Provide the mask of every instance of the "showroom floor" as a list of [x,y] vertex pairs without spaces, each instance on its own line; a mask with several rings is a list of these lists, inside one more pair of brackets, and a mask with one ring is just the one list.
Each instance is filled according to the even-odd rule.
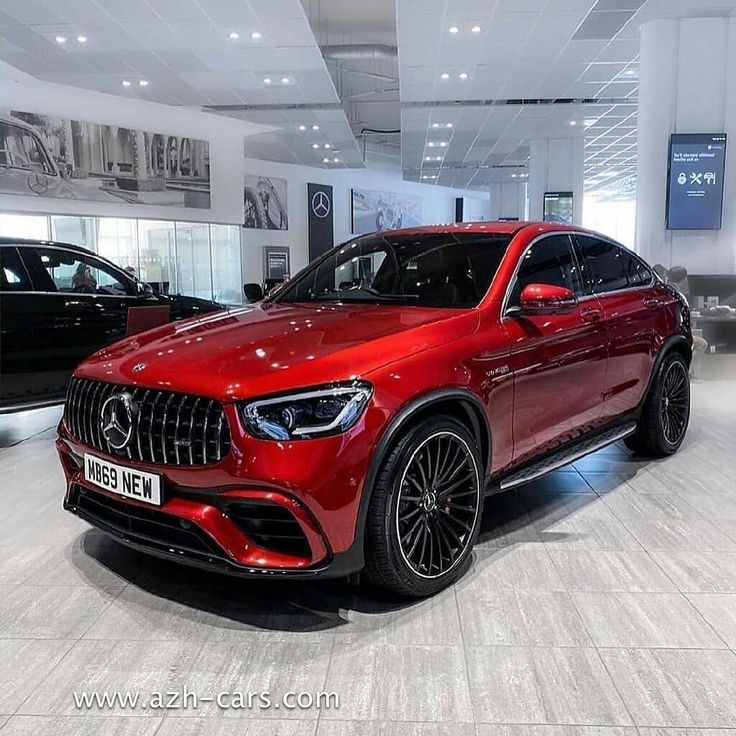
[[[92,734],[148,736],[275,736],[383,736],[597,734],[664,734],[649,728],[736,728],[736,381],[708,380],[694,385],[694,411],[689,435],[680,454],[664,461],[648,463],[616,445],[489,503],[473,569],[452,590],[418,603],[388,600],[339,582],[305,585],[238,581],[190,571],[125,550],[61,510],[62,476],[53,448],[53,427],[0,451],[0,476],[3,480],[1,644],[5,686],[0,693],[0,734]],[[137,711],[137,715],[75,709],[72,691],[92,690],[149,692],[184,688],[204,696],[226,691],[334,691],[340,696],[339,710],[223,711],[210,702],[195,710]],[[551,723],[570,728],[529,728]]]

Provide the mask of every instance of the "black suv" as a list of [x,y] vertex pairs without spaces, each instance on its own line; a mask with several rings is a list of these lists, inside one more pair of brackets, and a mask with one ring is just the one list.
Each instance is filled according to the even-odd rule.
[[61,402],[64,398],[66,381],[77,364],[97,350],[122,338],[126,333],[129,307],[148,306],[167,306],[172,321],[222,309],[222,305],[212,301],[180,295],[157,294],[147,285],[105,259],[82,247],[54,242],[0,238],[0,413]]

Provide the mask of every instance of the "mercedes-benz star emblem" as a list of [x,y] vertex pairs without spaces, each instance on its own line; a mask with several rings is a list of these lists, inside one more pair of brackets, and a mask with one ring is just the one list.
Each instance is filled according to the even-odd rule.
[[38,172],[33,172],[27,176],[27,185],[32,192],[39,194],[46,192],[48,185],[48,181],[46,176]]
[[322,191],[318,191],[313,195],[311,204],[313,213],[317,217],[322,219],[328,216],[330,212],[331,206],[330,200],[326,192]]
[[137,411],[137,407],[131,395],[126,392],[121,392],[110,397],[103,403],[100,418],[100,425],[102,433],[109,446],[115,450],[121,450],[126,448],[132,439]]

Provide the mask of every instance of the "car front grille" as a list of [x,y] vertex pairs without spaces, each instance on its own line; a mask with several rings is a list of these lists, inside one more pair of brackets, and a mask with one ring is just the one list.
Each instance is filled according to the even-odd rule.
[[[187,466],[200,466],[218,462],[228,453],[230,446],[230,433],[226,415],[221,404],[213,399],[172,392],[125,386],[72,377],[69,383],[64,411],[64,420],[71,434],[80,441],[105,453],[114,454],[144,463]],[[125,449],[118,451],[109,446],[102,432],[101,415],[103,405],[108,398],[123,391],[128,392],[137,408],[137,415],[131,440]]]

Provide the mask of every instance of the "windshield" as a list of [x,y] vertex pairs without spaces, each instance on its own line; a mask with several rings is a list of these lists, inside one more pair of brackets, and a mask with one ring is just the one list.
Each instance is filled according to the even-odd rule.
[[508,234],[436,233],[417,235],[395,235],[385,234],[362,237],[338,247],[306,269],[274,297],[275,302],[313,302],[317,301],[383,303],[393,303],[425,307],[476,307],[487,292],[511,238]]

